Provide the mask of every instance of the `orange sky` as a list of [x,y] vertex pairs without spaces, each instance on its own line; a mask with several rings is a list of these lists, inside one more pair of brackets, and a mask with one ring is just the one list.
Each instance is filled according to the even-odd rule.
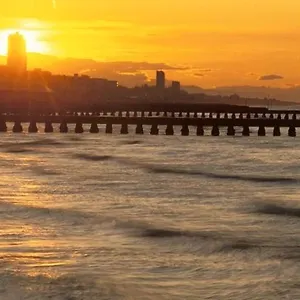
[[[207,1],[193,0],[108,0],[11,0],[1,3],[0,20],[0,54],[5,52],[7,34],[12,30],[22,30],[28,42],[28,50],[64,57],[91,58],[103,61],[134,61],[163,62],[173,66],[187,66],[186,70],[169,72],[169,77],[181,79],[185,84],[195,84],[205,87],[228,85],[263,85],[284,87],[288,85],[300,83],[300,55],[300,0],[211,0]],[[270,74],[281,75],[283,79],[268,81],[257,80],[261,76]]]

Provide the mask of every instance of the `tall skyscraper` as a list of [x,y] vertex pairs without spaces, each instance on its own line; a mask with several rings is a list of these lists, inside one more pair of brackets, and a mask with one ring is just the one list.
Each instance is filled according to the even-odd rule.
[[162,91],[165,89],[165,73],[162,71],[157,71],[156,74],[156,86],[157,90]]
[[179,81],[172,81],[172,85],[171,87],[173,96],[174,95],[178,95],[180,94],[181,86]]
[[8,43],[7,62],[7,66],[10,70],[19,74],[26,72],[27,68],[27,59],[26,46],[26,42],[23,36],[19,33],[14,33],[16,34],[11,34],[8,38]]

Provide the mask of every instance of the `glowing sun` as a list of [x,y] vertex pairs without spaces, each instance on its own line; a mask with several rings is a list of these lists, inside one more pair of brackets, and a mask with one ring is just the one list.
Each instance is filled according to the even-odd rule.
[[48,49],[47,48],[46,44],[42,41],[40,40],[41,36],[40,32],[36,30],[18,30],[8,29],[10,30],[6,30],[0,31],[0,55],[7,55],[8,37],[9,35],[18,32],[23,36],[26,42],[26,46],[27,52],[29,52],[46,53]]

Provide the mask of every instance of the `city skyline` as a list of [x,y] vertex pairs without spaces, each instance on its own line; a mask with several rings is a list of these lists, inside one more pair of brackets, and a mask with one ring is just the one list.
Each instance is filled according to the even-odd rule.
[[[50,0],[32,1],[19,1],[13,0],[4,4],[1,12],[0,31],[0,54],[5,56],[6,38],[10,33],[19,30],[26,38],[29,52],[41,53],[46,61],[50,61],[54,57],[60,59],[68,57],[81,61],[93,59],[98,62],[128,62],[128,71],[117,70],[118,74],[136,77],[138,85],[143,77],[145,82],[155,78],[155,68],[130,71],[130,63],[146,62],[150,64],[166,64],[169,68],[168,73],[171,80],[178,80],[187,85],[196,85],[205,88],[212,88],[218,86],[240,86],[244,85],[286,88],[297,86],[300,82],[300,75],[295,70],[299,60],[298,50],[300,49],[298,40],[300,24],[295,12],[300,8],[300,4],[292,0],[288,6],[282,1],[254,1],[243,3],[233,0],[224,2],[216,0],[205,3],[189,0],[183,2],[175,1],[171,7],[168,2],[145,1],[142,5],[134,0],[124,2],[115,0],[110,3],[101,3],[91,0],[86,0],[84,7],[81,1],[62,0],[54,2]],[[40,62],[30,56],[29,67],[37,67]],[[88,71],[86,64],[81,63],[82,67],[76,71]],[[83,40],[83,44],[78,47],[78,39]],[[21,9],[15,10],[16,4]]]

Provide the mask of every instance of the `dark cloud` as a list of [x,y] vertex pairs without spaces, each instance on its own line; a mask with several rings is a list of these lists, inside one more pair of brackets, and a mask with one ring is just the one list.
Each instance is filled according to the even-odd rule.
[[206,76],[204,74],[200,73],[194,73],[194,76],[197,77],[201,77]]
[[[190,70],[190,68],[179,66],[175,66],[164,63],[136,62],[130,61],[108,62],[103,62],[90,59],[71,58],[63,59],[57,57],[33,53],[29,53],[28,56],[29,68],[40,68],[46,70],[48,70],[54,74],[63,74],[72,75],[77,73],[87,75],[93,77],[106,78],[110,80],[117,80],[120,85],[133,86],[145,84],[150,82],[151,78],[149,78],[147,72],[152,73],[152,78],[153,76],[155,70],[178,71]],[[0,64],[5,62],[5,58],[0,56]]]
[[270,74],[268,75],[264,75],[259,77],[258,80],[264,81],[269,80],[279,80],[284,78],[280,75],[274,74]]
[[53,66],[62,69],[66,68],[66,69],[79,72],[79,70],[86,69],[91,69],[101,71],[114,71],[120,73],[133,73],[145,71],[164,70],[185,70],[188,68],[173,66],[163,63],[136,62],[129,61],[111,62],[101,62],[89,59],[58,59]]
[[198,69],[199,72],[212,72],[212,69],[207,68],[205,69]]

